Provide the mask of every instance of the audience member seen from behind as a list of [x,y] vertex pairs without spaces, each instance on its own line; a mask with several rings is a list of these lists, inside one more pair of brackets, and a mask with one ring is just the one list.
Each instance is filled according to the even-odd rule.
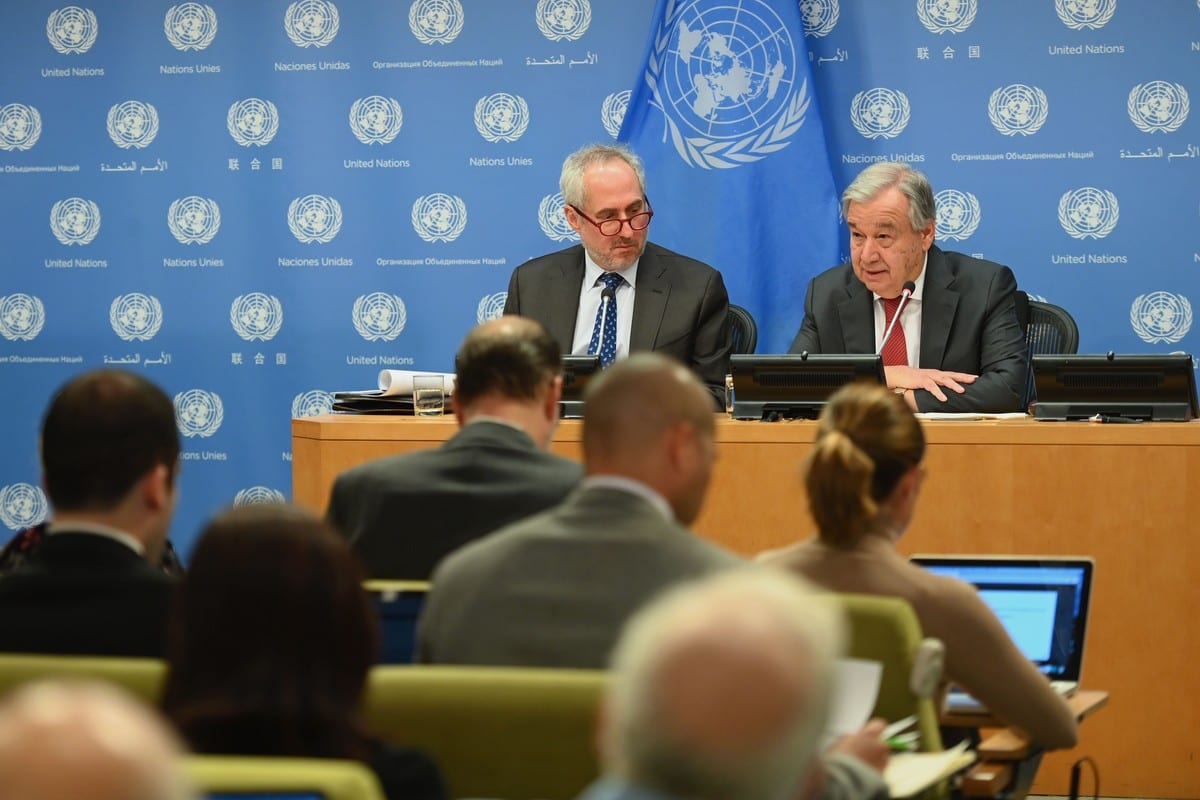
[[922,429],[903,399],[883,386],[857,382],[835,392],[821,414],[817,438],[803,465],[810,510],[818,529],[818,537],[760,556],[763,561],[792,570],[832,590],[902,597],[913,606],[925,635],[943,640],[946,648],[945,678],[966,688],[1000,719],[1029,733],[1036,742],[1049,749],[1073,747],[1078,731],[1073,714],[1046,679],[1010,640],[1003,626],[970,585],[956,579],[934,575],[907,561],[893,547],[912,519],[924,473],[922,462],[925,446]]
[[296,507],[272,504],[235,507],[216,516],[202,532],[173,610],[164,707],[195,752],[206,754],[284,756],[359,760],[374,768],[389,798],[444,798],[445,792],[435,765],[419,752],[386,746],[368,739],[361,728],[360,705],[369,669],[376,659],[377,629],[369,600],[362,588],[363,572],[344,542],[328,525]]
[[159,564],[175,504],[180,445],[173,403],[158,387],[137,374],[113,370],[84,373],[65,384],[53,399],[42,421],[40,443],[44,488],[54,509],[44,541],[24,564],[0,580],[0,651],[15,652],[161,657],[165,654],[166,624],[174,580],[151,564]]
[[11,695],[0,709],[0,797],[25,800],[189,800],[193,797],[180,765],[182,749],[175,735],[155,712],[118,689],[103,684],[43,682],[25,686]]

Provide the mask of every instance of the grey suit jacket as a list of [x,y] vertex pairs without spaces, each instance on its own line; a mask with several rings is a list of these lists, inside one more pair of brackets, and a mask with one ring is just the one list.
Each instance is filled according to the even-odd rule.
[[[1027,348],[1015,312],[1016,281],[1009,267],[933,247],[929,249],[922,300],[920,367],[975,374],[980,377],[961,394],[946,389],[947,400],[944,404],[923,389],[914,392],[920,411],[972,411],[1005,412],[1020,411],[1027,379]],[[805,316],[789,352],[830,353],[875,353],[873,293],[856,277],[850,264],[844,264],[821,273],[810,282],[805,301]]]
[[[728,318],[728,296],[721,274],[710,266],[648,242],[637,269],[630,347],[631,352],[649,350],[667,354],[692,367],[713,395],[716,408],[725,408],[725,376],[728,371],[731,342]],[[504,312],[534,318],[546,328],[566,353],[573,343],[585,262],[583,245],[577,245],[530,261],[513,270]]]
[[528,434],[504,424],[483,420],[468,424],[439,448],[397,455],[359,465],[337,476],[326,516],[346,536],[372,578],[428,580],[435,566],[446,554],[498,528],[558,504],[578,484],[583,469],[575,462],[538,450]]
[[741,558],[708,542],[663,515],[645,499],[621,490],[584,486],[556,508],[531,517],[457,551],[444,560],[434,574],[432,588],[418,624],[417,661],[437,663],[604,669],[625,620],[659,591],[679,581],[745,563]]

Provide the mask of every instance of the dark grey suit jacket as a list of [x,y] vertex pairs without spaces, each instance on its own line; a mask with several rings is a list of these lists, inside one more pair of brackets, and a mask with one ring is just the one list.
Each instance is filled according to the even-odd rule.
[[557,508],[528,518],[452,554],[438,568],[418,626],[417,661],[436,663],[604,669],[624,622],[651,597],[676,582],[745,563],[742,559],[696,536],[681,525],[667,519],[644,498],[616,489],[588,487],[575,492]]
[[99,655],[165,658],[168,615],[175,580],[152,566],[126,545],[101,535],[64,531],[49,535],[28,562],[0,580],[0,651],[76,655]]
[[[670,355],[691,367],[713,394],[715,407],[725,409],[725,376],[728,372],[731,343],[728,316],[729,298],[720,273],[709,266],[648,242],[638,265],[630,340],[630,352],[649,350]],[[574,339],[581,287],[585,269],[585,258],[582,244],[526,262],[512,272],[504,313],[531,317],[542,324],[565,352],[569,352]]]
[[336,477],[326,517],[346,536],[372,578],[428,580],[435,566],[446,554],[498,528],[559,503],[577,484],[583,472],[575,462],[538,450],[529,435],[508,425],[484,420],[468,424],[439,448],[398,455],[359,465]]
[[[962,395],[945,389],[948,400],[943,404],[924,389],[914,392],[920,411],[981,412],[1020,412],[1027,378],[1027,348],[1015,311],[1016,280],[1008,267],[933,247],[929,249],[922,300],[920,367],[968,373],[980,376]],[[875,353],[873,295],[856,276],[850,263],[822,272],[809,283],[805,304],[805,316],[789,352],[831,353]]]

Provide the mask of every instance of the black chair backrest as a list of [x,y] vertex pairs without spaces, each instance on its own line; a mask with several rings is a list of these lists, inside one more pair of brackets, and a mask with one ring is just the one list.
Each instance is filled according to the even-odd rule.
[[744,308],[730,303],[728,317],[731,332],[732,354],[754,354],[757,343],[757,326],[751,314]]
[[1079,338],[1078,328],[1072,316],[1062,307],[1041,301],[1029,300],[1030,313],[1028,326],[1026,330],[1026,340],[1032,354],[1074,354],[1078,352]]

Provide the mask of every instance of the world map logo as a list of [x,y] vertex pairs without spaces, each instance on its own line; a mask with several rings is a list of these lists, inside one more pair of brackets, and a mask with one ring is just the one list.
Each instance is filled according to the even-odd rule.
[[1058,208],[1059,223],[1067,234],[1076,239],[1100,239],[1110,234],[1118,222],[1120,211],[1117,197],[1113,192],[1092,187],[1084,187],[1064,193],[1061,197]]
[[538,222],[544,234],[553,241],[579,241],[580,237],[567,221],[564,212],[565,200],[561,192],[545,196],[540,202],[538,210]]
[[936,219],[935,232],[937,239],[958,241],[965,240],[975,233],[981,220],[981,211],[979,202],[974,194],[954,189],[945,189],[935,194]]
[[285,496],[281,491],[264,486],[253,486],[237,491],[232,505],[236,506],[266,504],[282,504],[287,502]]
[[917,0],[917,12],[919,20],[926,29],[933,33],[961,33],[968,29],[975,19],[978,9],[977,0]]
[[44,492],[38,487],[24,482],[7,485],[0,489],[0,520],[12,531],[39,525],[44,522],[48,516],[49,504]]
[[409,27],[414,36],[420,43],[428,45],[437,44],[448,44],[454,41],[461,32],[464,24],[464,12],[460,0],[414,0],[409,10]]
[[1186,296],[1163,291],[1156,291],[1146,294],[1137,296],[1131,305],[1130,319],[1133,330],[1142,340],[1150,344],[1175,343],[1183,339],[1190,330],[1193,320],[1193,312],[1191,304]]
[[909,121],[911,112],[909,100],[904,92],[883,87],[878,87],[856,93],[851,103],[850,116],[855,129],[867,139],[884,138],[894,138],[904,131]]
[[58,201],[52,206],[50,214],[50,225],[52,233],[63,245],[87,245],[93,241],[100,230],[101,220],[100,210],[96,203],[79,197],[72,197]]
[[107,116],[107,130],[114,144],[124,149],[133,148],[143,148],[152,143],[158,132],[159,122],[157,111],[153,105],[135,100],[130,100],[111,106]]
[[259,292],[236,296],[231,305],[230,316],[231,325],[240,338],[247,341],[269,341],[277,335],[283,322],[283,311],[281,303],[277,297]]
[[17,293],[0,297],[0,335],[10,341],[33,341],[42,330],[46,317],[44,305],[38,297],[22,293]]
[[462,234],[467,224],[467,211],[464,201],[459,197],[443,193],[435,193],[419,197],[414,201],[411,212],[411,221],[414,230],[420,238],[427,242],[452,242]]
[[232,104],[227,115],[227,129],[235,141],[242,146],[264,146],[272,141],[278,130],[279,118],[277,108],[273,102],[251,97]]
[[178,430],[184,436],[190,438],[196,437],[209,438],[218,431],[223,421],[223,404],[219,395],[214,392],[200,389],[191,389],[175,395],[174,400]]
[[799,7],[804,30],[806,36],[817,38],[823,37],[832,32],[836,25],[840,15],[839,0],[801,0]]
[[504,308],[507,297],[507,291],[482,296],[477,308],[477,323],[481,324],[488,321],[497,319],[503,316]]
[[352,321],[357,332],[367,341],[394,341],[406,326],[407,316],[405,304],[399,296],[383,292],[375,292],[357,297],[352,310]]
[[352,105],[349,114],[350,127],[356,138],[364,144],[387,144],[392,142],[400,131],[403,124],[403,113],[399,102],[393,98],[377,95],[358,98]]
[[607,95],[602,105],[601,114],[602,123],[607,133],[614,139],[618,136],[626,114],[631,97],[631,90],[625,90]]
[[1102,28],[1110,21],[1116,11],[1116,0],[1055,0],[1055,10],[1060,20],[1068,27],[1074,30]]
[[0,106],[0,149],[8,151],[22,151],[30,149],[37,143],[42,130],[41,115],[35,107],[17,103]]
[[1020,84],[1012,84],[996,89],[991,95],[989,101],[989,119],[997,131],[1007,136],[1021,135],[1026,136],[1035,134],[1044,124],[1048,115],[1048,98],[1041,88]]
[[321,390],[310,390],[296,395],[293,400],[292,407],[292,418],[315,416],[331,413],[334,400],[332,393]]
[[474,123],[479,134],[488,142],[515,142],[526,132],[530,119],[528,103],[520,96],[501,92],[482,97],[477,101],[474,111]]
[[340,231],[343,219],[341,206],[335,198],[314,194],[293,199],[288,208],[288,224],[290,230],[297,240],[303,243],[327,243],[333,240]]
[[668,0],[649,56],[645,80],[653,95],[653,104],[662,109],[672,143],[685,164],[702,168],[733,168],[760,160],[784,148],[804,123],[810,100],[806,81],[797,83],[795,47],[787,25],[764,0],[742,0],[733,4],[710,0]]
[[46,33],[50,44],[60,54],[85,54],[95,43],[98,33],[98,23],[96,15],[90,10],[75,6],[69,6],[51,12],[47,20]]
[[164,32],[171,45],[179,51],[200,51],[205,49],[214,41],[218,27],[217,14],[211,6],[195,2],[187,2],[179,5],[171,6],[166,13],[164,21]]
[[174,200],[169,206],[167,219],[170,232],[181,244],[206,244],[212,240],[219,231],[221,220],[219,207],[215,200],[193,195]]
[[163,310],[160,302],[156,297],[141,293],[131,293],[117,296],[110,305],[110,325],[119,338],[125,341],[149,341],[158,333],[163,322]]
[[536,24],[543,36],[551,41],[576,40],[580,38],[586,33],[592,18],[592,12],[589,0],[538,0],[535,15]]
[[340,22],[337,6],[327,0],[300,0],[289,5],[284,15],[284,26],[289,39],[296,45],[303,48],[312,47],[323,47],[331,43],[339,32]]
[[1187,119],[1190,109],[1190,100],[1188,92],[1182,84],[1158,80],[1136,85],[1130,91],[1127,104],[1127,110],[1132,122],[1139,130],[1149,133],[1160,132],[1169,133],[1178,130]]

